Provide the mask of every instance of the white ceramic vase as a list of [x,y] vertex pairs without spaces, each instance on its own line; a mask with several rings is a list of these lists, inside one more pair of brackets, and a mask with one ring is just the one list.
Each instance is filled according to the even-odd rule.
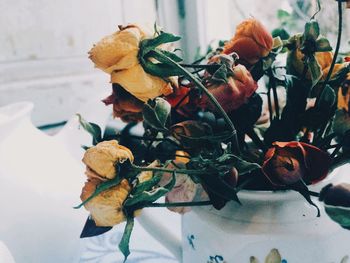
[[[162,232],[164,227],[164,222],[154,222],[151,209],[146,210],[139,220],[144,227],[173,252],[180,262],[189,263],[195,262],[212,263],[247,263],[251,262],[314,263],[346,263],[350,254],[350,232],[341,228],[327,217],[321,204],[314,200],[321,209],[321,217],[317,217],[317,210],[308,204],[300,194],[290,191],[281,192],[241,191],[238,195],[243,205],[230,201],[222,210],[218,211],[211,207],[194,207],[191,212],[184,215],[182,221],[182,242]],[[342,181],[345,177],[346,168],[334,175],[320,185],[316,186],[313,190],[319,190],[322,186],[331,181]]]
[[30,117],[34,104],[27,102],[13,104],[0,108],[0,215],[0,239],[5,243],[17,263],[72,262],[78,262],[80,253],[80,243],[79,236],[86,218],[86,213],[82,210],[74,210],[73,206],[79,203],[79,194],[85,179],[82,165],[74,159],[62,143],[38,130],[31,122]]

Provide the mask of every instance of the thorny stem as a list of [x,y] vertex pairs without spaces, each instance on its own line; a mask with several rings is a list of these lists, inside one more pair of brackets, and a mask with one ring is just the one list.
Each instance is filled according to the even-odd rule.
[[342,30],[342,6],[342,1],[338,0],[337,0],[338,4],[338,13],[339,17],[338,24],[338,34],[336,47],[333,58],[332,63],[328,72],[326,78],[318,95],[316,101],[316,106],[317,106],[319,102],[319,98],[320,98],[323,91],[330,79],[334,68],[339,51],[341,42]]
[[196,85],[198,87],[205,93],[213,105],[218,109],[225,121],[228,125],[232,131],[233,143],[234,148],[237,154],[239,154],[240,150],[237,136],[237,132],[234,125],[229,117],[220,104],[216,99],[204,86],[199,79],[194,76],[186,69],[167,56],[162,53],[155,50],[155,52],[170,64],[171,64],[175,67],[176,67],[183,72],[184,76],[188,78],[188,80],[193,81]]
[[197,206],[205,206],[212,205],[212,202],[210,201],[198,201],[194,202],[183,202],[165,203],[150,203],[145,206],[146,207],[180,207]]

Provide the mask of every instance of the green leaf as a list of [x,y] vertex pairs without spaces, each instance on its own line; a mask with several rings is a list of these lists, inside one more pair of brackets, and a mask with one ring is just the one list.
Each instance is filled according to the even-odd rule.
[[163,63],[154,63],[148,60],[140,60],[140,62],[144,70],[149,74],[159,77],[164,78],[172,76],[179,76],[183,74],[183,72],[177,68],[171,65]]
[[242,176],[253,171],[253,170],[260,169],[261,169],[261,166],[259,164],[255,163],[248,162],[236,156],[235,155],[236,162],[235,160],[234,166],[237,170],[239,174],[239,176]]
[[146,39],[140,42],[140,55],[142,56],[146,55],[149,51],[153,50],[159,46],[163,44],[168,43],[174,42],[180,40],[181,38],[180,36],[176,36],[172,34],[163,32],[160,35],[154,38],[150,39]]
[[318,82],[321,79],[322,75],[322,71],[320,66],[314,55],[312,55],[309,60],[308,66],[311,74],[312,83],[312,87],[314,87]]
[[126,261],[128,256],[130,255],[130,251],[129,246],[131,234],[134,226],[134,218],[132,217],[128,217],[127,221],[122,238],[119,244],[119,248],[122,253],[123,253],[124,257],[124,262]]
[[240,203],[239,199],[238,198],[237,193],[235,188],[224,181],[224,177],[219,174],[211,173],[212,174],[204,173],[201,175],[201,179],[204,183],[207,188],[213,193],[219,197],[227,201],[230,200],[236,201],[236,202]]
[[124,202],[124,207],[130,206],[128,207],[133,206],[139,204],[146,203],[150,203],[154,202],[167,193],[175,186],[176,181],[175,172],[174,172],[171,180],[168,184],[163,187],[159,187],[151,190],[152,191],[144,191],[141,193],[134,196],[130,195],[128,199]]
[[332,48],[327,38],[321,35],[316,41],[316,50],[317,52],[321,52],[332,51]]
[[74,209],[78,209],[82,207],[85,204],[91,200],[96,196],[101,193],[107,190],[112,187],[116,186],[117,185],[121,182],[123,178],[122,178],[118,176],[114,178],[114,179],[103,182],[97,186],[95,192],[90,196],[83,202],[79,205],[75,207],[74,208]]
[[305,24],[304,35],[304,40],[314,40],[316,41],[320,33],[319,25],[317,21],[313,19],[311,20]]
[[328,215],[332,220],[336,222],[344,228],[349,229],[350,229],[350,208],[348,207],[344,207],[328,205],[325,204],[325,210]]
[[183,59],[178,56],[173,52],[168,51],[159,49],[157,50],[162,53],[176,62],[178,62],[178,63],[183,61]]
[[151,179],[146,181],[142,183],[137,184],[132,191],[131,194],[135,196],[145,191],[149,191],[150,190],[158,184],[161,179],[162,175],[159,173],[155,173]]
[[[174,67],[173,63],[169,63],[169,59],[174,62],[179,62],[183,60],[174,53],[157,48],[159,46],[166,43],[174,42],[180,39],[180,37],[167,33],[162,32],[160,35],[155,38],[151,39],[146,39],[140,42],[138,56],[140,63],[146,72],[154,76],[165,77],[181,75],[183,72],[176,67]],[[151,57],[152,58],[161,63],[155,63],[151,61]]]
[[102,141],[102,134],[101,129],[98,125],[94,123],[88,122],[84,119],[82,117],[80,114],[75,114],[78,116],[80,125],[82,126],[84,130],[85,130],[90,134],[92,135],[93,141],[93,145],[95,145],[100,142]]
[[168,119],[170,115],[171,107],[169,103],[165,100],[159,97],[153,100],[149,100],[145,105],[144,103],[143,112],[144,121],[153,128],[160,131],[167,131],[166,124]]
[[285,10],[281,9],[278,9],[277,12],[277,17],[280,21],[281,20],[287,19],[291,17],[291,14]]

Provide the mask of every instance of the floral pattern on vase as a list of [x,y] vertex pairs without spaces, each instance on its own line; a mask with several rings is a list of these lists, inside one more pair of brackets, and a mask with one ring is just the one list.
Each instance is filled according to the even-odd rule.
[[191,235],[188,235],[187,238],[189,244],[193,250],[195,250],[194,239],[195,241],[195,237],[192,233]]
[[[276,248],[272,249],[266,257],[264,263],[287,263],[289,262],[285,259],[282,259],[280,252]],[[256,257],[252,256],[250,258],[250,263],[260,263],[260,262]],[[349,256],[344,256],[340,262],[341,263],[349,263]]]
[[221,255],[216,255],[214,256],[209,256],[209,261],[208,259],[207,263],[227,263]]

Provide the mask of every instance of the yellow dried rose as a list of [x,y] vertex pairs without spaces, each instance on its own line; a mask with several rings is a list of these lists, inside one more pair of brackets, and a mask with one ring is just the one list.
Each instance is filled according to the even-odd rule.
[[[154,172],[152,171],[143,171],[139,174],[138,179],[139,183],[142,183],[148,181],[153,178]],[[154,168],[160,165],[160,162],[157,160],[154,161],[146,167],[149,168]]]
[[122,163],[128,160],[133,163],[134,158],[132,152],[126,147],[121,145],[115,140],[111,140],[98,143],[97,145],[88,149],[85,153],[82,161],[87,165],[87,175],[92,174],[91,171],[98,175],[100,177],[106,179],[113,179],[117,174],[115,167],[115,163]]
[[[168,95],[172,93],[172,86],[170,82],[175,80],[173,78],[169,78],[169,82],[163,79],[149,74],[145,72],[138,59],[139,45],[142,40],[153,37],[152,35],[147,33],[137,25],[130,25],[126,27],[120,27],[119,31],[111,35],[105,37],[95,45],[89,52],[89,58],[94,62],[96,67],[101,69],[111,75],[111,82],[118,84],[131,94],[140,100],[146,102],[149,100],[161,95]],[[165,49],[167,47],[161,47]]]
[[[113,226],[127,220],[123,211],[123,204],[125,200],[128,196],[131,188],[127,180],[123,179],[117,186],[112,187],[108,190],[104,191],[97,195],[88,202],[84,204],[85,208],[91,213],[91,216],[95,222],[96,226]],[[96,188],[101,182],[99,179],[94,178],[87,181],[84,186],[81,195],[81,200],[84,201],[87,199],[95,192]]]

